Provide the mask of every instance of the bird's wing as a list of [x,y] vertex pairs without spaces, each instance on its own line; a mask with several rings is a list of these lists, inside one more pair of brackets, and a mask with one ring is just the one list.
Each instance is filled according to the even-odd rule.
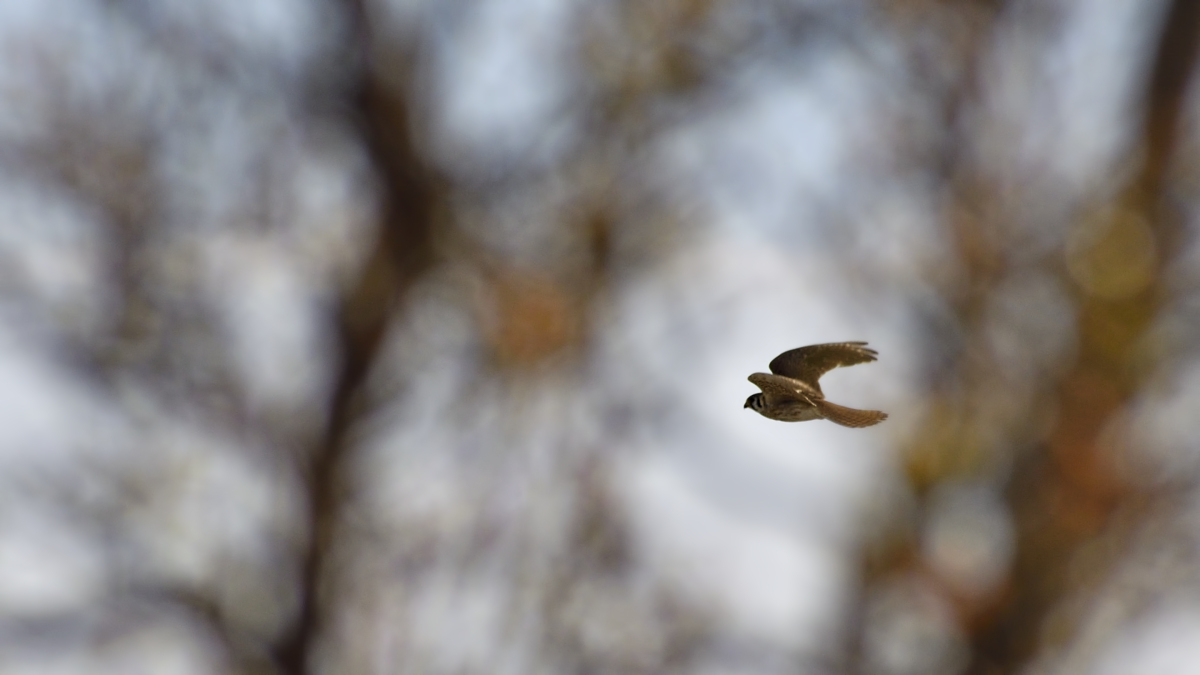
[[754,373],[747,379],[762,390],[764,394],[772,397],[809,400],[823,398],[822,393],[804,382],[788,377],[775,374]]
[[877,357],[877,351],[866,347],[867,342],[844,342],[813,345],[790,350],[781,354],[770,362],[769,367],[773,373],[801,381],[820,391],[818,381],[821,376],[833,368],[875,361]]

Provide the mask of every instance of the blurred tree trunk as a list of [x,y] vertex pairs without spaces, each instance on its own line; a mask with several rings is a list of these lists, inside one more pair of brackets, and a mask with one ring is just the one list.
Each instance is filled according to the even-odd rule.
[[[941,484],[984,477],[1002,481],[1015,532],[1015,555],[1002,587],[980,595],[962,591],[923,560],[920,537],[927,523],[919,520],[908,538],[866,557],[864,586],[869,597],[874,586],[898,574],[916,576],[947,599],[970,648],[967,673],[1018,673],[1046,650],[1064,646],[1075,637],[1081,617],[1064,609],[1065,601],[1090,591],[1121,554],[1118,549],[1079,574],[1082,552],[1102,537],[1123,536],[1133,530],[1156,496],[1130,482],[1112,445],[1123,414],[1157,364],[1145,340],[1169,294],[1164,270],[1181,245],[1180,214],[1173,211],[1167,193],[1167,176],[1180,131],[1181,108],[1195,67],[1200,10],[1194,2],[1175,0],[1168,7],[1144,91],[1144,122],[1140,133],[1144,159],[1136,176],[1105,205],[1082,208],[1056,257],[1035,262],[1032,269],[1014,261],[1007,219],[1015,217],[999,190],[968,158],[972,139],[947,144],[944,179],[952,188],[946,211],[960,276],[944,293],[960,330],[957,338],[942,336],[932,348],[956,355],[935,382],[929,415],[906,451],[906,472],[920,500]],[[1047,273],[1071,289],[1077,313],[1078,359],[1051,380],[1029,389],[1035,393],[1012,423],[997,423],[987,411],[1006,366],[996,361],[984,315],[1003,280],[1027,273]],[[990,41],[979,38],[957,98],[953,97],[948,127],[962,133],[977,101],[978,69]],[[1038,416],[1048,409],[1057,411],[1048,430],[1038,431]],[[994,457],[986,439],[996,439],[1009,459]],[[860,670],[864,637],[858,636]],[[979,34],[997,30],[992,21]]]
[[329,598],[336,597],[337,575],[330,562],[336,559],[337,529],[347,493],[346,472],[353,450],[355,426],[366,411],[365,388],[392,316],[412,285],[430,265],[438,187],[432,170],[421,158],[413,137],[410,93],[414,54],[403,46],[378,44],[370,23],[369,9],[362,0],[346,0],[343,4],[351,29],[349,43],[355,46],[358,72],[347,95],[348,113],[358,129],[378,180],[379,222],[359,275],[345,288],[334,311],[337,338],[335,358],[339,365],[334,381],[325,428],[300,469],[307,496],[308,541],[301,554],[298,613],[273,650],[278,665],[289,675],[303,675],[311,671],[313,650],[328,615]]
[[[1090,584],[1121,556],[1118,551],[1098,569],[1072,575],[1081,551],[1091,542],[1118,527],[1117,537],[1136,528],[1154,497],[1124,474],[1110,434],[1122,432],[1118,417],[1130,405],[1157,364],[1146,343],[1147,334],[1170,295],[1165,272],[1180,247],[1181,216],[1170,201],[1167,177],[1178,142],[1182,108],[1195,68],[1200,17],[1200,6],[1188,0],[1173,0],[1167,10],[1145,92],[1141,146],[1146,151],[1139,173],[1101,214],[1085,213],[1075,228],[1099,228],[1096,233],[1079,235],[1092,240],[1063,255],[1077,286],[1079,358],[1056,385],[1058,415],[1041,448],[1020,458],[1007,490],[1016,523],[1017,551],[1008,594],[974,634],[971,673],[1019,672],[1041,648],[1059,647],[1076,636],[1080,616],[1049,621],[1058,606],[1082,584]],[[1129,288],[1111,288],[1127,277]],[[1150,248],[1142,262],[1141,246]]]

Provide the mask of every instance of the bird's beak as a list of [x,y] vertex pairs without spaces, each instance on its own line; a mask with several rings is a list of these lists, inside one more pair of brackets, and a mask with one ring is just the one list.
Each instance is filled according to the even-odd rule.
[[748,398],[743,407],[745,408],[749,408],[750,407],[750,403]]

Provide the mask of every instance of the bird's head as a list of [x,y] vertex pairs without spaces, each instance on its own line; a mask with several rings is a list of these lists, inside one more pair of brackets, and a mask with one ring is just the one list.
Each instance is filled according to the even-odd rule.
[[758,411],[762,406],[762,401],[763,393],[755,393],[748,397],[744,405],[744,408],[750,408]]

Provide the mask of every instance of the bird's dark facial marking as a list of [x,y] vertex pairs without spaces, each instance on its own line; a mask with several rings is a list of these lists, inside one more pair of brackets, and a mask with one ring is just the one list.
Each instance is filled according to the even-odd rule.
[[757,393],[748,397],[744,405],[744,408],[750,408],[757,409],[758,405],[755,405],[757,399],[761,398],[762,394],[761,393]]

